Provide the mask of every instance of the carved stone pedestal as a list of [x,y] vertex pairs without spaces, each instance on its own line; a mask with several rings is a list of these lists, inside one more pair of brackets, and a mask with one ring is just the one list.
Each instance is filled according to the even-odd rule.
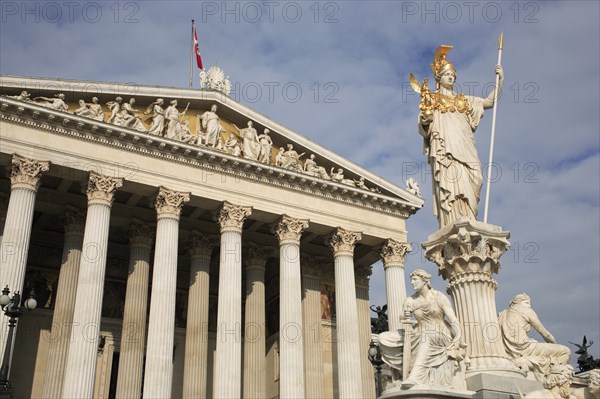
[[422,245],[425,250],[425,257],[438,265],[440,275],[449,282],[447,292],[453,298],[457,315],[462,327],[463,342],[467,344],[467,354],[471,361],[466,373],[467,377],[483,372],[490,372],[496,375],[512,376],[516,378],[523,378],[522,374],[514,365],[504,349],[497,317],[495,294],[497,283],[492,277],[492,273],[497,273],[500,266],[499,259],[510,245],[508,239],[510,234],[497,226],[466,219],[460,219],[434,233]]
[[420,389],[402,390],[398,389],[387,389],[378,399],[429,399],[462,398],[473,398],[473,392],[456,392],[444,390],[428,389]]

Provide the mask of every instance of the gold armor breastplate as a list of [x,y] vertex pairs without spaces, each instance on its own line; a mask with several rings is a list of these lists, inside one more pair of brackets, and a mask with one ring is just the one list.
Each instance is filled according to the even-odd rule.
[[438,110],[443,113],[450,112],[454,112],[467,113],[469,108],[469,103],[467,98],[462,94],[455,96],[446,96],[439,93],[432,93],[432,108]]

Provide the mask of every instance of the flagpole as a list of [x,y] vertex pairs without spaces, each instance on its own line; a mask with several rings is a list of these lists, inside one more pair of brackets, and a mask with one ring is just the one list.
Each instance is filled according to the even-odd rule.
[[192,21],[191,37],[190,58],[190,63],[189,84],[189,88],[192,88],[193,84],[193,63],[194,43],[194,30],[195,22],[192,18],[191,23]]
[[[484,212],[484,223],[487,223],[488,217],[488,210],[490,193],[491,171],[493,159],[494,142],[496,121],[497,105],[498,98],[499,78],[500,78],[499,74],[496,74],[494,101],[492,119],[491,139],[490,146],[488,168],[487,173],[486,194]],[[503,35],[504,34],[500,33],[498,43],[498,60],[497,65],[501,65],[501,61],[503,46]]]

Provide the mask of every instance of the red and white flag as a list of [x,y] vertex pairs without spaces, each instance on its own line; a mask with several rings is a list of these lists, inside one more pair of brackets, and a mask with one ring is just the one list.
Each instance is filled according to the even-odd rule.
[[196,56],[197,64],[199,69],[203,69],[203,67],[200,53],[199,46],[196,29],[195,24],[194,25],[193,31],[194,37],[194,46],[193,50]]

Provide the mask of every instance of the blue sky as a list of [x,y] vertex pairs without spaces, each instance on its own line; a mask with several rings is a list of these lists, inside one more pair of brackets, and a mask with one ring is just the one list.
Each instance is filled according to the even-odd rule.
[[[584,334],[597,343],[590,350],[598,358],[600,351],[600,106],[599,3],[590,1],[506,2],[339,1],[211,2],[146,1],[130,2],[1,2],[0,73],[5,74],[187,87],[189,68],[190,19],[196,19],[204,65],[222,67],[234,83],[234,98],[400,186],[410,176],[419,182],[427,203],[408,223],[409,240],[420,244],[438,227],[431,208],[431,182],[416,125],[419,99],[408,86],[409,71],[433,84],[429,68],[435,48],[442,43],[456,46],[448,56],[458,70],[458,86],[468,94],[484,96],[494,80],[498,33],[505,32],[503,60],[506,79],[498,110],[495,150],[496,173],[492,184],[489,221],[510,231],[513,246],[503,258],[498,280],[497,307],[500,312],[517,293],[529,292],[535,311],[560,343],[579,342]],[[491,112],[487,113],[475,135],[480,159],[487,163],[491,125]],[[383,271],[377,263],[371,281],[372,304],[384,304]],[[436,276],[436,267],[423,259],[419,244],[408,258],[406,272],[422,267]],[[446,282],[434,276],[433,286],[445,292]]]

